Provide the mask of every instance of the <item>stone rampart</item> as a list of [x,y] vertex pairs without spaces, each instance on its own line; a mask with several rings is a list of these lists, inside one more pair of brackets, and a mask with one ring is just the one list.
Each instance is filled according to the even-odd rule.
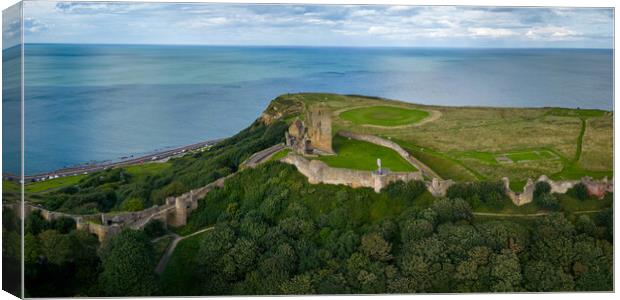
[[396,181],[403,181],[422,180],[422,174],[419,172],[392,172],[385,174],[378,174],[374,172],[330,167],[322,161],[314,160],[309,160],[291,152],[281,160],[281,161],[295,166],[299,172],[306,176],[311,184],[323,183],[330,184],[340,184],[349,186],[354,188],[363,187],[373,188],[377,192],[389,184]]
[[510,183],[508,178],[504,177],[503,179],[506,194],[516,206],[520,206],[532,202],[534,194],[535,186],[537,182],[547,182],[551,188],[551,193],[563,194],[565,193],[579,183],[583,183],[586,187],[589,195],[602,199],[607,192],[613,192],[613,181],[606,178],[599,180],[595,180],[590,177],[584,177],[580,180],[553,181],[546,176],[542,175],[535,181],[529,179],[521,192],[516,192],[512,191],[509,185]]
[[[186,224],[189,213],[198,207],[198,200],[204,198],[208,192],[217,187],[223,187],[225,180],[234,174],[219,179],[203,187],[195,189],[176,197],[168,197],[164,205],[155,205],[149,208],[135,212],[121,212],[81,215],[51,211],[37,205],[26,202],[24,209],[25,216],[36,210],[40,211],[43,218],[48,221],[64,217],[70,218],[75,220],[77,229],[85,230],[93,234],[97,235],[100,241],[104,241],[105,239],[114,235],[124,228],[141,229],[152,220],[160,220],[172,226],[181,226]],[[14,209],[19,213],[21,212],[18,203],[6,205]]]

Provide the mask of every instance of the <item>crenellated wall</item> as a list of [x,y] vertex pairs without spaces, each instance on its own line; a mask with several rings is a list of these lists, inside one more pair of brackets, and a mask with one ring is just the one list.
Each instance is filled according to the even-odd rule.
[[[152,220],[160,220],[169,225],[174,226],[182,226],[186,224],[189,213],[198,207],[198,200],[206,196],[208,192],[217,187],[223,187],[224,181],[233,174],[219,179],[203,187],[192,190],[177,197],[171,197],[167,198],[165,204],[160,206],[156,205],[140,211],[134,212],[121,212],[84,215],[79,215],[50,211],[42,207],[26,202],[24,209],[24,213],[26,217],[33,211],[37,210],[41,212],[42,217],[48,221],[63,217],[71,218],[75,220],[77,229],[85,230],[98,236],[99,240],[102,241],[114,235],[124,228],[141,229]],[[18,204],[7,204],[18,212],[21,211]]]

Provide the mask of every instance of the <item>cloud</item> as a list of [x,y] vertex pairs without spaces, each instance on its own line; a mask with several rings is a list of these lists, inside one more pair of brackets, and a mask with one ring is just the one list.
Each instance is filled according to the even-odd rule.
[[282,5],[181,3],[63,2],[31,1],[25,3],[25,12],[28,22],[27,40],[38,42],[86,42],[99,43],[106,42],[207,44],[211,43],[240,44],[348,45],[393,46],[416,46],[423,45],[446,46],[460,45],[475,46],[567,46],[590,46],[611,47],[613,40],[613,10],[577,8],[562,9],[546,8],[442,6],[332,5]]
[[493,28],[483,27],[480,27],[476,28],[468,28],[468,31],[472,36],[477,37],[490,37],[495,38],[511,36],[516,35],[517,33],[511,30],[502,28]]
[[24,18],[23,23],[24,21],[23,27],[25,32],[30,32],[32,33],[42,31],[47,29],[50,27],[46,24],[45,24],[38,20],[31,18]]
[[538,27],[529,29],[525,35],[530,39],[537,40],[560,41],[577,39],[584,35],[579,32],[563,27],[555,27],[552,26],[548,27]]

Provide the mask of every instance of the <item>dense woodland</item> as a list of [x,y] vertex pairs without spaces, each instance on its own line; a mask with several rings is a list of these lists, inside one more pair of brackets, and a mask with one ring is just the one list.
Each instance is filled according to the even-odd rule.
[[[25,255],[26,296],[104,296],[171,295],[397,293],[551,291],[609,291],[613,289],[613,212],[611,208],[590,214],[573,214],[563,210],[557,197],[543,184],[537,185],[535,201],[549,215],[527,218],[486,217],[474,216],[471,208],[484,207],[500,208],[512,204],[501,191],[501,184],[496,182],[463,183],[453,186],[445,199],[435,199],[426,190],[422,182],[394,183],[379,193],[366,188],[355,189],[336,185],[311,185],[292,166],[277,162],[270,162],[256,168],[242,171],[208,194],[190,216],[188,226],[172,229],[181,234],[187,234],[209,226],[214,228],[199,235],[195,253],[183,253],[189,260],[182,270],[169,268],[160,276],[153,273],[159,257],[152,239],[164,233],[157,225],[143,231],[125,230],[102,244],[92,235],[76,230],[72,220],[64,219],[48,222],[35,212],[26,218]],[[176,195],[237,171],[239,164],[251,154],[280,141],[286,126],[279,122],[267,126],[257,123],[208,151],[174,160],[171,167],[160,174],[135,180],[119,169],[90,175],[75,186],[64,188],[51,194],[47,206],[52,209],[79,212],[107,211],[117,207],[125,198],[139,198],[147,206],[162,202],[166,196]],[[18,218],[6,208],[3,213],[3,238],[6,246],[19,236],[10,233]],[[582,201],[592,201],[578,185],[570,194]],[[10,252],[2,255],[10,259]]]
[[[421,182],[397,183],[378,194],[371,190],[329,185],[309,185],[293,167],[274,161],[258,168],[244,171],[227,181],[226,186],[209,194],[191,216],[189,224],[180,231],[188,233],[212,224],[215,228],[200,235],[198,252],[192,254],[194,263],[184,266],[183,273],[171,274],[188,280],[181,286],[170,286],[165,275],[160,278],[153,273],[157,260],[149,235],[142,231],[126,230],[99,247],[96,237],[74,230],[67,219],[48,223],[35,213],[26,220],[26,277],[29,296],[55,296],[188,295],[347,293],[477,292],[612,290],[613,266],[612,228],[613,220],[611,209],[590,215],[572,215],[560,212],[541,217],[521,219],[483,219],[473,216],[470,204],[461,198],[431,199]],[[468,191],[470,199],[476,192]],[[485,190],[469,186],[474,190]]]

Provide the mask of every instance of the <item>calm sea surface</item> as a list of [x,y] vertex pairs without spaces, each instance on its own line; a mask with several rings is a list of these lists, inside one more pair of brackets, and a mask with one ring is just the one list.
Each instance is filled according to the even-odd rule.
[[[457,49],[250,47],[87,45],[61,45],[27,44],[25,48],[25,94],[26,174],[32,174],[88,162],[114,160],[124,156],[146,154],[153,151],[232,135],[249,125],[273,98],[280,94],[302,92],[328,92],[372,95],[426,104],[532,107],[550,106],[613,109],[613,87],[612,50],[493,49]],[[17,165],[7,160],[5,170],[17,169]]]

